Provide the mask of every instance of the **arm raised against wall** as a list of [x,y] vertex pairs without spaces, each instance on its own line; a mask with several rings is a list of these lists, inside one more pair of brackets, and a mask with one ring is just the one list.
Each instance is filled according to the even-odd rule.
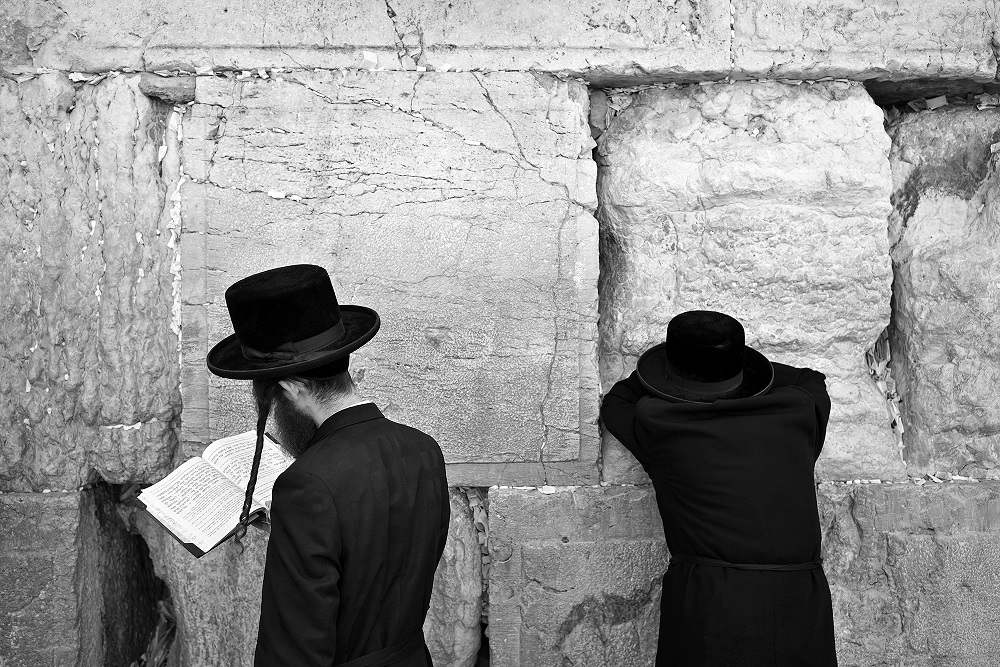
[[824,374],[809,368],[802,368],[790,366],[772,361],[772,367],[774,371],[774,388],[790,386],[805,392],[812,400],[814,404],[817,423],[817,429],[815,445],[815,455],[818,459],[824,443],[826,430],[831,411],[831,400],[827,392]]
[[604,427],[622,443],[641,463],[645,457],[634,429],[636,407],[639,400],[648,396],[635,371],[629,377],[616,383],[608,393],[603,400],[600,413]]

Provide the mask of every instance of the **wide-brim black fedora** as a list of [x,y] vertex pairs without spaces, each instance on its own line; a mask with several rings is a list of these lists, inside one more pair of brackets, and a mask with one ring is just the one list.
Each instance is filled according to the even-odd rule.
[[723,313],[698,310],[679,314],[670,321],[665,342],[654,346],[642,354],[637,364],[637,375],[644,387],[655,396],[669,400],[686,402],[709,403],[719,399],[746,398],[765,394],[773,385],[773,368],[766,356],[745,344],[745,333],[742,325],[734,318]]
[[339,305],[327,270],[317,265],[292,265],[273,269],[252,275],[233,284],[224,294],[235,333],[215,345],[207,356],[207,366],[212,373],[226,378],[241,379],[273,378],[299,374],[335,364],[371,340],[381,326],[377,312],[364,306]]

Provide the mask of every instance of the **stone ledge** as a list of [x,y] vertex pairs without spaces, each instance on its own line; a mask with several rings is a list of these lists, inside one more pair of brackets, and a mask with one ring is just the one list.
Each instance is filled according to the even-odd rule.
[[992,82],[997,64],[991,43],[994,22],[985,4],[967,0],[945,3],[927,0],[902,5],[881,1],[876,5],[826,4],[813,0],[754,0],[658,3],[648,0],[631,3],[628,13],[609,0],[593,3],[576,0],[500,3],[475,0],[456,6],[422,0],[323,0],[318,3],[276,7],[258,0],[157,3],[145,0],[138,6],[107,2],[63,2],[58,9],[40,0],[30,0],[0,20],[0,66],[45,66],[67,71],[95,72],[127,68],[150,71],[163,69],[360,68],[366,51],[377,55],[378,66],[386,69],[457,68],[465,70],[536,71],[581,76],[596,86],[621,86],[670,81],[685,82],[757,77],[811,79],[829,76],[855,79],[902,80],[924,78],[965,78]]

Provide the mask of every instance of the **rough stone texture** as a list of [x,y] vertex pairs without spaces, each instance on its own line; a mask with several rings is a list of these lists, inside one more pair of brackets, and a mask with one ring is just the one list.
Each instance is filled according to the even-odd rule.
[[827,76],[858,79],[961,78],[992,82],[997,70],[997,61],[991,41],[996,27],[994,5],[976,0],[919,0],[903,3],[887,0],[868,0],[862,2],[807,0],[733,0],[734,38],[732,47],[735,71],[742,76],[783,77],[812,79]]
[[[883,397],[869,377],[864,353],[888,324],[891,276],[885,228],[889,205],[888,139],[882,127],[882,114],[860,85],[832,82],[809,85],[740,82],[641,92],[612,122],[598,142],[602,228],[601,375],[605,389],[632,371],[638,354],[664,339],[668,319],[682,311],[700,308],[726,311],[744,322],[748,342],[776,361],[811,367],[825,373],[834,408],[823,455],[817,469],[820,479],[894,478],[903,472]],[[604,478],[613,481],[644,481],[646,476],[619,444],[609,437],[604,450]]]
[[536,489],[491,488],[489,493],[491,570],[489,580],[491,667],[526,665],[538,667],[574,665],[627,667],[652,664],[658,631],[660,586],[667,559],[662,529],[651,488],[610,487],[561,488],[548,495]]
[[164,144],[169,109],[139,93],[136,77],[112,76],[96,86],[73,87],[63,75],[47,74],[19,85],[0,78],[0,237],[4,256],[0,271],[6,294],[0,316],[0,412],[4,415],[0,448],[0,490],[74,489],[96,473],[113,482],[156,479],[167,469],[176,441],[172,426],[180,408],[177,334],[171,325],[178,266],[167,194],[177,171],[176,150],[158,162],[159,147]]
[[1000,513],[1000,487],[996,482],[931,484],[920,487],[910,484],[853,486],[820,485],[820,508],[824,526],[824,564],[833,592],[839,661],[842,667],[977,667],[1000,664]]
[[359,67],[362,49],[377,51],[384,66],[399,67],[392,23],[384,2],[377,0],[316,0],[306,3],[278,4],[257,0],[224,1],[220,0],[178,0],[168,3],[151,0],[129,3],[82,0],[65,0],[56,7],[45,0],[25,0],[20,11],[7,14],[6,22],[0,19],[0,64],[31,64],[64,70],[101,71],[126,67],[139,70],[214,68],[305,67]]
[[527,74],[340,73],[286,75],[285,80],[245,81],[199,78],[197,103],[185,120],[183,209],[184,223],[184,439],[193,446],[253,425],[247,384],[209,377],[203,362],[209,346],[232,332],[224,300],[224,289],[241,277],[274,266],[303,262],[322,264],[331,271],[340,302],[370,305],[380,313],[383,326],[375,339],[352,357],[352,370],[360,385],[388,414],[436,436],[446,454],[452,484],[494,483],[500,479],[534,483],[596,478],[597,438],[596,318],[597,230],[585,87]]
[[286,6],[254,0],[236,2],[200,1],[120,3],[73,0],[60,3],[58,10],[44,0],[27,0],[22,7],[0,19],[0,65],[35,65],[67,70],[100,71],[125,67],[141,70],[211,67],[222,69],[360,67],[363,49],[377,54],[379,67],[412,70],[418,65],[435,68],[562,71],[584,75],[598,83],[611,83],[633,77],[645,80],[725,76],[729,69],[730,14],[727,3],[637,0],[629,3],[543,2],[492,3],[485,0],[449,4],[422,0],[323,0]]
[[[204,665],[252,665],[258,625],[267,536],[257,529],[249,529],[242,554],[232,541],[196,560],[157,524],[141,512],[132,512],[129,519],[145,538],[149,546],[157,576],[164,580],[172,595],[178,624],[176,647],[177,662],[171,667],[200,667]],[[482,590],[480,549],[467,499],[462,491],[453,488],[451,492],[451,524],[444,554],[436,572],[429,612],[424,627],[424,633],[435,664],[441,667],[469,667],[474,664],[480,641],[480,615]]]
[[[818,497],[824,537],[824,566],[832,589],[839,660],[844,667],[978,667],[999,663],[1000,654],[1000,482],[929,484],[818,485]],[[658,630],[660,579],[668,560],[651,487],[559,488],[549,496],[534,489],[490,489],[491,554],[494,560],[490,578],[490,644],[494,666],[583,664],[589,667],[638,667],[652,664]]]
[[0,7],[0,68],[5,68],[31,64],[37,53],[44,43],[55,35],[63,18],[63,13],[55,4],[38,0],[29,0],[25,2],[12,2],[8,0]]
[[450,493],[451,517],[450,529],[444,552],[435,575],[431,602],[423,628],[424,636],[435,665],[451,667],[475,667],[481,640],[482,590],[482,554],[468,499],[464,491],[453,488]]
[[1000,222],[1000,185],[991,146],[1000,140],[1000,114],[955,108],[906,115],[890,129],[893,142],[890,156],[894,188],[890,232],[891,252],[895,271],[892,373],[897,381],[904,426],[905,461],[917,472],[952,471],[981,478],[1000,465],[1000,323],[1000,290],[995,279],[1000,270],[1000,243],[996,231]]
[[993,5],[973,0],[856,3],[809,0],[751,0],[695,2],[642,0],[589,2],[583,0],[495,2],[484,0],[444,3],[427,0],[317,0],[285,6],[256,0],[117,3],[106,0],[67,0],[56,5],[45,0],[28,0],[5,5],[0,13],[0,67],[42,66],[65,70],[101,71],[126,67],[138,70],[215,68],[222,69],[361,67],[364,50],[377,54],[379,67],[390,69],[444,68],[562,72],[582,76],[600,86],[669,81],[717,80],[726,76],[903,80],[933,77],[992,81],[998,66],[991,41],[995,25]]
[[80,569],[76,542],[80,523],[80,493],[35,494],[19,493],[0,494],[0,663],[7,667],[35,667],[42,664],[63,667],[78,665],[78,657],[99,657],[100,619],[80,606],[81,598],[94,600],[92,574]]
[[196,76],[163,76],[146,72],[139,74],[139,88],[142,93],[150,97],[154,97],[171,104],[186,104],[195,100]]
[[642,81],[724,77],[730,68],[729,47],[730,17],[727,3],[714,1],[693,3],[679,1],[631,0],[627,3],[568,0],[498,2],[475,0],[451,4],[425,0],[389,0],[395,14],[394,23],[404,57],[435,68],[445,65],[465,69],[480,69],[562,71],[583,76],[596,85],[630,85]]
[[232,540],[199,559],[195,558],[148,516],[136,511],[130,515],[131,521],[147,542],[157,577],[165,582],[170,591],[177,621],[173,667],[200,667],[210,665],[252,665],[259,620],[261,589],[267,538],[261,531],[251,527],[243,541],[245,549],[242,554]]

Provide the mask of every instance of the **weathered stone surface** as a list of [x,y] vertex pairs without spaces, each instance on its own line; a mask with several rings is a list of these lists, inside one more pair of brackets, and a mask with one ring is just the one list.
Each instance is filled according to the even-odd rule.
[[991,42],[995,28],[995,12],[991,5],[975,0],[919,0],[903,3],[886,0],[856,2],[808,0],[735,0],[733,4],[734,24],[733,58],[736,72],[743,76],[791,77],[812,79],[828,76],[858,79],[963,78],[992,82],[998,63]]
[[261,531],[251,527],[243,541],[245,549],[242,554],[231,541],[197,560],[149,517],[141,513],[133,513],[132,520],[147,542],[157,576],[165,582],[171,593],[177,622],[174,653],[179,661],[175,667],[200,667],[206,665],[252,665],[259,620],[261,589],[267,538]]
[[489,585],[491,666],[498,667],[529,665],[536,667],[575,665],[628,667],[652,664],[658,631],[660,589],[667,558],[661,524],[651,488],[612,487],[562,488],[548,495],[534,489],[492,488],[489,495],[491,572]]
[[196,76],[162,76],[155,74],[144,72],[139,75],[139,90],[148,96],[154,97],[171,104],[186,104],[195,100]]
[[598,86],[664,80],[724,77],[730,68],[729,46],[730,20],[728,3],[638,0],[623,6],[619,3],[576,0],[535,2],[528,0],[500,3],[482,0],[448,4],[426,0],[393,0],[394,23],[402,49],[414,62],[437,68],[446,65],[463,69],[482,69],[562,71],[583,76]]
[[[200,667],[204,665],[251,665],[256,644],[267,536],[255,528],[248,530],[242,553],[231,541],[197,560],[144,513],[134,512],[130,519],[146,540],[157,576],[167,584],[172,596],[178,624],[177,647],[178,667]],[[480,638],[481,562],[478,540],[465,494],[454,488],[451,492],[451,523],[445,551],[436,573],[430,608],[424,627],[425,638],[436,665],[447,667],[466,667],[474,664]]]
[[322,0],[282,5],[256,0],[225,2],[218,0],[183,0],[167,3],[151,0],[129,3],[86,0],[68,0],[59,3],[57,10],[44,0],[26,0],[22,9],[0,24],[0,52],[7,63],[27,63],[65,70],[100,71],[125,67],[140,70],[214,68],[220,69],[274,67],[359,67],[362,49],[376,51],[383,66],[400,68],[392,23],[384,3],[376,0]]
[[931,484],[920,487],[910,484],[852,486],[820,485],[820,507],[824,530],[824,565],[833,593],[839,662],[844,667],[896,666],[901,667],[980,666],[1000,663],[1000,523],[1000,487],[996,482]]
[[740,0],[734,3],[637,0],[628,3],[565,1],[495,3],[481,0],[447,4],[428,0],[317,0],[285,6],[255,0],[116,3],[105,0],[68,0],[55,5],[44,0],[25,0],[0,12],[0,67],[42,66],[65,70],[101,71],[126,67],[138,70],[215,68],[222,69],[361,67],[365,50],[377,54],[378,66],[386,69],[443,68],[561,72],[583,76],[601,86],[681,80],[717,80],[726,76],[814,78],[830,76],[858,79],[960,78],[990,82],[998,65],[991,42],[995,21],[991,5],[970,0],[943,3],[933,0],[901,4],[881,0],[863,5],[797,0]]
[[0,489],[76,488],[96,472],[109,481],[148,480],[164,474],[176,443],[172,425],[180,410],[177,322],[174,318],[175,281],[180,279],[175,240],[179,225],[172,219],[168,194],[178,172],[176,149],[159,161],[159,148],[169,141],[168,108],[139,93],[136,77],[115,76],[77,91],[63,75],[47,74],[21,85],[0,79],[0,236],[4,258],[0,270],[6,293],[0,318],[0,413],[4,414],[0,453]]
[[344,73],[286,75],[285,80],[240,82],[199,78],[198,101],[185,121],[184,170],[192,181],[184,186],[184,440],[194,444],[250,427],[253,417],[246,384],[210,378],[203,364],[209,346],[232,332],[223,291],[239,278],[270,267],[304,261],[328,267],[341,302],[371,305],[382,317],[379,336],[352,357],[352,370],[362,389],[391,416],[429,432],[439,440],[449,463],[468,465],[452,474],[452,483],[492,483],[499,477],[536,481],[596,478],[596,320],[597,226],[592,214],[595,198],[586,90],[582,85],[522,74]]
[[76,544],[80,522],[80,493],[74,492],[46,494],[14,493],[0,494],[0,663],[12,667],[34,667],[42,664],[63,667],[76,666],[78,657],[99,655],[100,621],[82,609],[74,578],[80,575],[83,595],[87,594],[87,572],[79,570]]
[[450,529],[444,552],[435,575],[431,601],[423,629],[425,639],[435,665],[454,667],[475,667],[481,640],[482,592],[482,554],[468,499],[464,491],[453,488],[450,493],[451,517]]
[[[601,375],[605,389],[632,371],[638,354],[664,339],[668,319],[683,310],[706,308],[731,313],[745,324],[749,343],[776,361],[811,367],[825,373],[834,407],[824,453],[817,467],[820,479],[891,478],[903,474],[884,399],[869,376],[864,354],[888,323],[891,275],[885,227],[889,206],[888,138],[882,128],[882,114],[859,85],[832,82],[813,85],[741,82],[642,92],[615,118],[598,142],[602,230]],[[605,445],[604,478],[613,481],[642,481],[646,477],[611,438]]]
[[241,2],[201,1],[120,3],[73,0],[61,3],[58,10],[42,0],[28,0],[18,12],[10,14],[0,26],[0,64],[44,66],[67,70],[99,71],[127,67],[139,70],[210,67],[221,69],[360,67],[363,49],[377,54],[379,68],[412,70],[418,65],[435,68],[556,71],[580,74],[601,85],[635,79],[644,81],[723,77],[730,70],[730,16],[728,3],[655,2],[650,0],[633,1],[625,12],[618,3],[554,2],[493,3],[482,0],[449,5],[425,0],[323,0],[286,6],[252,0]]
[[5,2],[0,9],[0,68],[12,67],[31,64],[38,51],[47,40],[57,33],[63,14],[54,3],[29,0],[24,2]]
[[906,115],[890,129],[893,142],[890,156],[894,186],[890,233],[891,251],[895,273],[892,371],[901,397],[906,462],[915,470],[931,472],[941,470],[982,477],[1000,465],[1000,324],[1000,289],[995,278],[1000,271],[1000,242],[995,231],[1000,221],[1000,181],[997,177],[991,146],[1000,140],[1000,118],[996,113],[954,108]]
[[[920,667],[993,665],[1000,657],[1000,482],[930,484],[818,485],[818,498],[824,537],[824,564],[833,596],[839,661],[846,667]],[[530,489],[490,489],[490,507],[492,570],[490,578],[490,625],[491,665],[581,665],[627,667],[652,664],[658,630],[659,579],[666,567],[666,554],[654,495],[650,487],[560,489],[549,496]]]

